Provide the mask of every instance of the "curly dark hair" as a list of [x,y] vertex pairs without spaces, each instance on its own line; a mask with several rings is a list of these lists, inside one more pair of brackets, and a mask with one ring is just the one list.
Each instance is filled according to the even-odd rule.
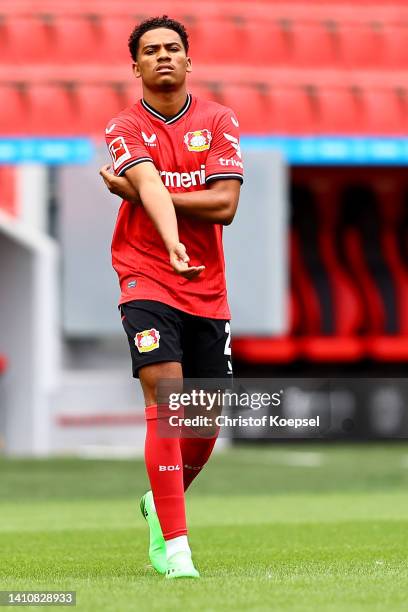
[[136,62],[140,38],[148,31],[159,28],[165,28],[173,30],[178,33],[185,49],[186,53],[188,53],[189,47],[188,35],[184,25],[177,21],[170,18],[166,15],[161,16],[163,17],[157,17],[146,19],[134,28],[129,38],[128,45],[131,56],[134,62],[135,60]]

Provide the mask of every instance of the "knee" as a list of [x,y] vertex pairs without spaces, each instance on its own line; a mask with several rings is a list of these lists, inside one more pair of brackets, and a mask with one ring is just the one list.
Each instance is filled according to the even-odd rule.
[[175,381],[182,381],[182,373],[181,364],[173,362],[163,362],[165,363],[154,364],[143,367],[139,371],[139,377],[144,395],[146,406],[157,404],[158,398],[158,390],[160,381],[166,379],[175,379]]
[[145,403],[145,407],[157,404],[157,385],[153,383],[151,383],[143,385],[143,391]]

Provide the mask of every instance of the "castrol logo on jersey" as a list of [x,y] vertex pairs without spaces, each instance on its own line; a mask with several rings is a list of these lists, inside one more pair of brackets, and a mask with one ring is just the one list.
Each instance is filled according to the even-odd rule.
[[210,131],[206,129],[198,130],[186,133],[184,137],[184,141],[189,151],[200,152],[210,149],[210,144],[212,139],[212,135]]
[[142,331],[136,334],[135,339],[135,344],[139,352],[142,353],[149,352],[158,348],[159,348],[160,335],[159,331],[154,328]]

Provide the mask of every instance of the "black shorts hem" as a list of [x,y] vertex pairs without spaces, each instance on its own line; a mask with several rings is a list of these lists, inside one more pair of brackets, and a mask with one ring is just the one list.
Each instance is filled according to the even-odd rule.
[[230,321],[193,316],[160,302],[143,300],[134,300],[121,305],[122,317],[122,324],[127,335],[132,359],[132,372],[134,378],[139,378],[139,370],[146,365],[168,362],[182,363],[183,375],[187,378],[223,378],[232,374],[232,364],[230,342]]

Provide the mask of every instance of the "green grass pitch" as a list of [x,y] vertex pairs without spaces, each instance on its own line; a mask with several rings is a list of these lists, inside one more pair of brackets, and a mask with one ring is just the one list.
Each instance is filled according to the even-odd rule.
[[61,459],[35,461],[0,459],[0,590],[76,590],[77,609],[90,611],[171,610],[217,611],[232,610],[320,611],[329,612],[408,611],[408,444],[387,445],[297,445],[237,448],[217,454],[188,492],[188,513],[191,543],[196,564],[203,577],[198,581],[166,581],[147,565],[147,530],[138,508],[139,496],[148,488],[143,463],[139,461],[108,461]]

